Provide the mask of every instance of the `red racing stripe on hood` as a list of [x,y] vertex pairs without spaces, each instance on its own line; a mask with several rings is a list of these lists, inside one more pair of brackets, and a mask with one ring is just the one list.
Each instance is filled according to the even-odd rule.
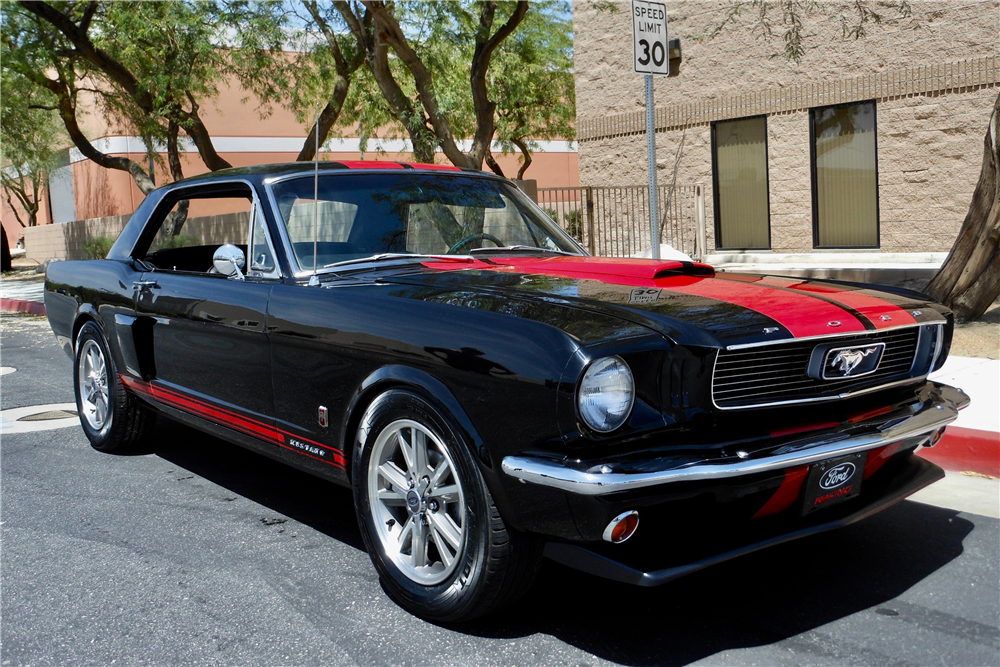
[[883,329],[918,323],[914,317],[907,311],[894,304],[868,292],[829,284],[817,284],[797,279],[772,276],[727,276],[728,279],[738,280],[799,291],[810,294],[815,294],[823,298],[843,305],[856,311],[871,321],[875,329]]
[[558,256],[546,258],[490,258],[489,263],[479,260],[463,263],[427,263],[425,267],[436,270],[464,270],[471,269],[536,274],[641,287],[652,287],[716,300],[750,309],[776,321],[796,337],[866,331],[865,325],[848,311],[834,304],[808,294],[761,284],[714,277],[714,270],[709,265],[671,261]]
[[[672,291],[714,299],[742,306],[762,314],[778,322],[797,338],[829,334],[861,332],[866,330],[862,322],[846,310],[838,306],[808,295],[770,287],[756,283],[747,283],[717,278],[682,277],[663,282],[662,288]],[[657,287],[661,286],[661,281],[657,281]]]

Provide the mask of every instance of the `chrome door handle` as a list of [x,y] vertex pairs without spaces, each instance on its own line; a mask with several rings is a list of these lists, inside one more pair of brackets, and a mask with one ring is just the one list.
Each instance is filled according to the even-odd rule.
[[142,281],[133,281],[133,289],[143,290],[148,289],[158,289],[159,287],[158,282],[151,280],[146,280]]

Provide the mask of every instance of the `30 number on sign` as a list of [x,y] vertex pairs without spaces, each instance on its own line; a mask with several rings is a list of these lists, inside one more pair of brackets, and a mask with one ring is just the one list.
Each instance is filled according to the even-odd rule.
[[633,43],[634,51],[634,71],[638,73],[665,75],[669,74],[667,23],[666,4],[657,2],[649,2],[642,0],[632,0]]

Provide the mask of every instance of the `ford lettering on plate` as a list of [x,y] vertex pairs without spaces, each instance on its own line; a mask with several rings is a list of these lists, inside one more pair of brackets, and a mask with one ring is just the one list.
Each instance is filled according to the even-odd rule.
[[803,509],[804,515],[839,503],[859,495],[866,459],[866,452],[815,464],[811,467],[805,487]]

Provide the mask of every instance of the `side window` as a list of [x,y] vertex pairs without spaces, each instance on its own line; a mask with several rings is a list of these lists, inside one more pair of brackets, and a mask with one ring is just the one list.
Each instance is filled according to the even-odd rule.
[[252,202],[250,198],[229,194],[225,196],[193,197],[176,201],[162,219],[161,224],[142,259],[160,270],[207,273],[213,271],[213,254],[221,244],[234,244],[246,254]]
[[273,277],[276,270],[276,265],[271,248],[268,242],[265,220],[259,208],[255,207],[253,211],[253,223],[251,233],[251,239],[252,251],[249,258],[251,274],[264,277]]

